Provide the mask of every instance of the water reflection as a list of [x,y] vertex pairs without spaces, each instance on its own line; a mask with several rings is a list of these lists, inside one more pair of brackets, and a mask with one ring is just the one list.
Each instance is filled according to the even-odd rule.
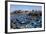
[[33,15],[32,17],[32,14],[14,14],[16,15],[11,15],[11,28],[15,29],[19,29],[23,28],[21,29],[26,28],[41,28],[42,26],[42,16],[41,15],[39,16],[35,16]]

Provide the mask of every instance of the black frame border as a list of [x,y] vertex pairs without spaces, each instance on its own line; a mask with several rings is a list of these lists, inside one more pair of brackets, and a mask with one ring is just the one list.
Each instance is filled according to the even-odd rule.
[[[33,32],[40,32],[45,31],[45,3],[41,2],[34,2],[22,1],[5,1],[5,33],[22,33]],[[31,3],[40,4],[44,4],[44,30],[40,30],[34,31],[28,31],[16,32],[8,32],[7,25],[7,16],[8,18],[7,13],[7,7],[8,3],[7,5],[8,2],[15,2],[26,3]]]

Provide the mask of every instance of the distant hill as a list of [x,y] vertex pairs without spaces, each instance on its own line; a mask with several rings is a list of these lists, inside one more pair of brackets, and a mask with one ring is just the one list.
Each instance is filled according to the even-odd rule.
[[12,14],[10,15],[21,14],[29,14],[30,15],[31,14],[33,16],[42,16],[42,11],[33,11],[29,10],[31,11],[27,10],[23,11],[25,10],[17,10],[15,11],[9,14]]

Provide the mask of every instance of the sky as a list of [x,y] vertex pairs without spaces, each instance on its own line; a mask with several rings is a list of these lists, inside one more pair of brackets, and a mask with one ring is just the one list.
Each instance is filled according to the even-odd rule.
[[28,5],[15,5],[11,4],[10,7],[10,12],[14,12],[16,10],[38,10],[36,11],[41,10],[42,10],[42,7],[40,6]]

